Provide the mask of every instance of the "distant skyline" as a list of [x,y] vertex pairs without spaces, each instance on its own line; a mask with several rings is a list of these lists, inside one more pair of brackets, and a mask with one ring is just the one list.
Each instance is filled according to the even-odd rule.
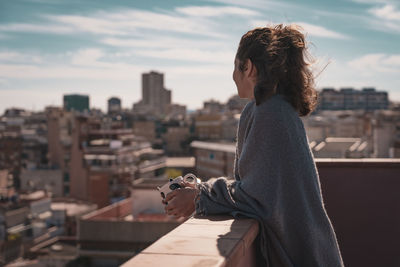
[[317,74],[327,65],[316,81],[318,89],[325,87],[353,87],[357,89],[368,87],[388,91],[390,100],[400,101],[400,2],[395,0],[343,0],[331,1],[259,0],[237,1],[233,0],[167,1],[45,0],[2,0],[0,4],[0,115],[6,108],[17,107],[33,110],[40,110],[49,105],[62,106],[63,94],[89,94],[91,107],[106,110],[108,99],[113,96],[121,98],[123,107],[128,108],[141,99],[141,73],[153,70],[164,73],[165,86],[172,91],[172,102],[187,105],[189,109],[200,108],[204,100],[215,99],[223,102],[236,93],[236,88],[232,79],[233,61],[240,37],[247,31],[257,26],[279,23],[296,23],[303,27],[311,44],[310,51],[316,60],[314,67]]

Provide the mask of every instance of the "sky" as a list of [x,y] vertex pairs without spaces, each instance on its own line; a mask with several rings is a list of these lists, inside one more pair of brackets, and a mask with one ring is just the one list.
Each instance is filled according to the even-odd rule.
[[309,50],[314,59],[312,67],[316,77],[316,88],[331,87],[335,88],[352,87],[359,89],[366,87],[374,87],[378,90],[388,91],[390,100],[400,102],[400,1],[396,0],[303,0],[198,0],[173,1],[163,0],[130,1],[124,0],[0,0],[0,115],[8,108],[15,107],[38,111],[49,105],[61,106],[63,95],[73,93],[90,95],[90,107],[106,110],[108,98],[115,96],[120,97],[124,108],[132,108],[132,104],[141,100],[141,74],[152,70],[164,73],[165,88],[172,90],[172,103],[187,105],[188,109],[202,108],[203,101],[212,99],[224,102],[237,92],[232,78],[233,64],[238,43],[242,35],[255,27],[280,23],[301,25],[307,38]]

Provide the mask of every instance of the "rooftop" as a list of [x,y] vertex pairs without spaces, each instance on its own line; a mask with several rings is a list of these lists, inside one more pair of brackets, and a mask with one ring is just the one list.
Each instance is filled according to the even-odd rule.
[[169,167],[194,167],[195,165],[195,157],[168,157],[166,160],[166,166]]
[[162,186],[168,181],[167,179],[153,178],[138,178],[140,179],[136,179],[132,184],[133,189],[134,188],[147,189],[151,189],[153,190],[160,186]]
[[43,242],[35,246],[30,249],[30,253],[38,254],[42,256],[53,258],[68,258],[72,259],[76,258],[77,253],[76,238],[74,237],[54,237]]
[[196,148],[198,148],[212,150],[227,152],[235,153],[236,149],[235,144],[233,143],[222,143],[208,142],[198,141],[194,141],[191,143],[191,147]]
[[55,199],[51,204],[51,209],[54,210],[65,210],[67,215],[68,216],[72,217],[73,216],[79,216],[87,213],[96,209],[97,205],[89,203],[83,202],[74,201],[74,202],[67,201],[63,201]]

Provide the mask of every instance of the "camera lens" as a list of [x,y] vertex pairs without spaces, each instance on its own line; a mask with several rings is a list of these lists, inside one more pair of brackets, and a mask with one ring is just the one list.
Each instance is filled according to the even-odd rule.
[[180,188],[182,187],[178,184],[174,183],[172,184],[168,187],[172,190],[174,190],[178,188]]

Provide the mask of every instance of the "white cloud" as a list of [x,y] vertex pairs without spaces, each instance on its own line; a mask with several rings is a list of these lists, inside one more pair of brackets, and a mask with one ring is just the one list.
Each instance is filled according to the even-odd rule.
[[400,54],[389,55],[380,53],[375,54],[368,54],[348,62],[348,64],[350,67],[359,71],[365,75],[369,75],[379,73],[400,73]]
[[[69,52],[67,55],[70,63],[71,63],[71,67],[75,67],[88,69],[92,69],[95,71],[100,71],[100,69],[107,69],[111,70],[111,73],[116,73],[116,77],[122,77],[118,73],[126,73],[125,69],[132,70],[132,68],[139,68],[135,65],[119,61],[122,59],[133,56],[133,53],[114,53],[106,54],[103,50],[95,48],[87,48],[89,49],[84,49],[73,52]],[[65,59],[66,66],[68,59]],[[105,75],[105,77],[110,77],[109,75]]]
[[370,9],[369,12],[373,15],[381,19],[392,21],[400,21],[400,11],[393,5],[388,4],[386,5],[378,8],[378,7]]
[[[299,25],[300,27],[304,29],[305,34],[307,34],[313,36],[325,38],[340,39],[346,39],[351,38],[341,33],[330,30],[321,26],[316,25],[304,22],[294,22],[293,24]],[[255,20],[251,22],[254,27],[263,27],[267,25],[266,21]]]
[[128,65],[122,68],[120,65],[116,64],[114,69],[110,64],[107,68],[99,68],[91,67],[91,68],[61,65],[49,66],[36,66],[20,64],[21,65],[9,64],[0,64],[0,77],[20,79],[21,80],[26,79],[44,79],[67,78],[93,79],[96,80],[128,80],[132,78],[132,73],[137,73],[138,76],[141,70],[142,69],[134,65]]
[[254,16],[259,15],[261,14],[255,11],[243,8],[232,6],[218,6],[220,7],[214,6],[190,6],[188,7],[184,7],[176,8],[176,11],[183,14],[190,16],[208,17],[217,16],[231,15],[246,16]]
[[0,31],[11,32],[31,32],[36,33],[40,32],[41,33],[62,34],[69,34],[75,32],[72,28],[60,25],[38,24],[15,23],[11,24],[0,25]]
[[161,36],[157,38],[146,36],[144,38],[138,39],[103,38],[101,41],[105,44],[118,47],[126,47],[133,51],[121,55],[127,57],[138,56],[142,56],[150,58],[170,59],[174,60],[198,62],[223,63],[231,63],[233,59],[236,47],[230,42],[204,39],[199,40],[182,38],[166,37]]
[[[153,58],[181,60],[197,62],[202,62],[201,65],[196,64],[180,67],[173,63],[166,61],[164,68],[181,74],[188,73],[208,73],[212,75],[216,73],[222,73],[217,71],[219,69],[231,68],[234,55],[234,51],[222,50],[210,51],[191,48],[181,49],[158,49],[136,50],[131,53],[111,53],[107,54],[103,50],[95,48],[89,48],[63,54],[59,55],[47,55],[45,54],[41,57],[37,55],[26,55],[11,51],[4,52],[0,52],[0,78],[6,79],[31,80],[54,79],[83,79],[104,80],[116,81],[121,80],[130,80],[135,76],[139,77],[141,72],[154,68],[152,65],[140,64],[140,66],[135,64],[126,63],[125,58],[137,55]],[[42,63],[36,65],[30,64],[34,61]]]
[[144,50],[140,50],[135,53],[142,56],[166,59],[180,60],[189,61],[202,62],[219,63],[223,63],[228,64],[233,61],[235,55],[235,51],[209,51],[197,49],[186,48],[184,49],[164,49]]
[[[66,78],[79,79],[110,80],[130,80],[133,72],[139,75],[140,69],[138,66],[116,61],[104,60],[105,57],[113,57],[113,55],[107,55],[102,50],[93,48],[85,49],[58,55],[51,55],[43,54],[42,56],[21,54],[13,51],[1,52],[0,57],[1,62],[0,67],[0,78],[26,80],[32,79],[36,80],[47,79]],[[35,61],[42,64],[30,64]]]
[[341,33],[330,30],[318,25],[314,25],[309,23],[303,22],[297,22],[293,23],[296,24],[302,27],[309,35],[313,36],[326,38],[341,39],[346,39],[350,38],[348,36]]
[[387,57],[384,61],[385,64],[396,67],[400,67],[400,54],[396,55],[391,55]]
[[168,36],[161,36],[146,35],[133,39],[128,39],[112,37],[109,37],[101,39],[101,42],[108,45],[117,47],[140,48],[159,48],[163,49],[170,48],[170,49],[177,48],[196,48],[201,49],[218,48],[223,49],[224,45],[225,47],[227,43],[221,40],[209,39],[201,38],[203,39],[190,39],[178,37]]
[[[233,70],[233,62],[230,64],[214,64],[212,63],[200,66],[196,65],[188,66],[189,67],[183,66],[172,66],[164,68],[169,77],[170,75],[178,79],[182,79],[182,75],[203,75],[200,77],[202,86],[208,86],[212,85],[212,82],[208,81],[206,77],[209,76],[219,77],[221,81],[225,79],[231,80],[231,74]],[[191,83],[190,79],[185,81]]]
[[142,30],[155,30],[179,33],[185,33],[197,35],[219,37],[224,36],[215,30],[215,26],[210,21],[199,18],[197,19],[182,14],[176,13],[169,14],[160,12],[155,12],[136,9],[129,9],[129,10],[110,12],[100,12],[89,16],[69,15],[45,16],[49,19],[61,25],[70,27],[76,31],[107,35],[119,36],[121,35],[130,36],[138,34]]
[[250,6],[261,6],[267,2],[264,0],[250,0],[246,1],[236,0],[210,0],[208,1],[219,3],[233,5]]
[[380,7],[375,7],[368,10],[368,13],[374,16],[369,20],[370,27],[376,30],[391,33],[393,34],[393,31],[400,32],[400,10],[393,4],[387,4]]
[[38,56],[21,53],[16,52],[12,51],[5,51],[1,52],[0,50],[0,61],[4,63],[4,62],[17,63],[23,63],[32,64],[32,63],[36,64],[41,63],[43,62],[42,58]]
[[71,62],[73,65],[90,66],[99,66],[99,59],[104,56],[104,54],[102,50],[93,48],[89,48],[89,49],[80,50],[74,54],[71,58]]
[[367,4],[374,4],[385,3],[389,3],[392,1],[390,0],[352,0],[353,2]]
[[5,79],[1,79],[0,77],[0,84],[1,86],[8,85],[9,84],[7,80]]
[[118,25],[114,22],[110,20],[103,18],[99,18],[87,16],[69,15],[50,15],[44,16],[50,20],[70,28],[81,32],[85,32],[97,34],[116,35],[127,34],[127,30],[119,29]]
[[[112,12],[99,12],[88,15],[43,15],[42,17],[50,22],[33,24],[21,23],[4,24],[0,26],[0,31],[7,32],[38,32],[56,34],[74,34],[78,32],[112,36],[131,36],[137,35],[140,31],[153,30],[204,36],[223,37],[225,33],[216,31],[216,26],[213,22],[202,17],[196,17],[190,16],[184,13],[186,11],[167,13],[162,11],[155,12],[137,9],[128,9],[124,10],[119,10]],[[245,9],[232,7],[220,10],[222,12],[236,14],[245,12]],[[190,12],[189,8],[186,12]],[[246,11],[250,14],[250,10]]]
[[208,1],[229,5],[235,5],[245,7],[254,8],[258,10],[274,10],[301,9],[305,9],[299,5],[292,3],[288,3],[283,1],[265,0],[248,0],[244,1],[242,0],[210,0]]

